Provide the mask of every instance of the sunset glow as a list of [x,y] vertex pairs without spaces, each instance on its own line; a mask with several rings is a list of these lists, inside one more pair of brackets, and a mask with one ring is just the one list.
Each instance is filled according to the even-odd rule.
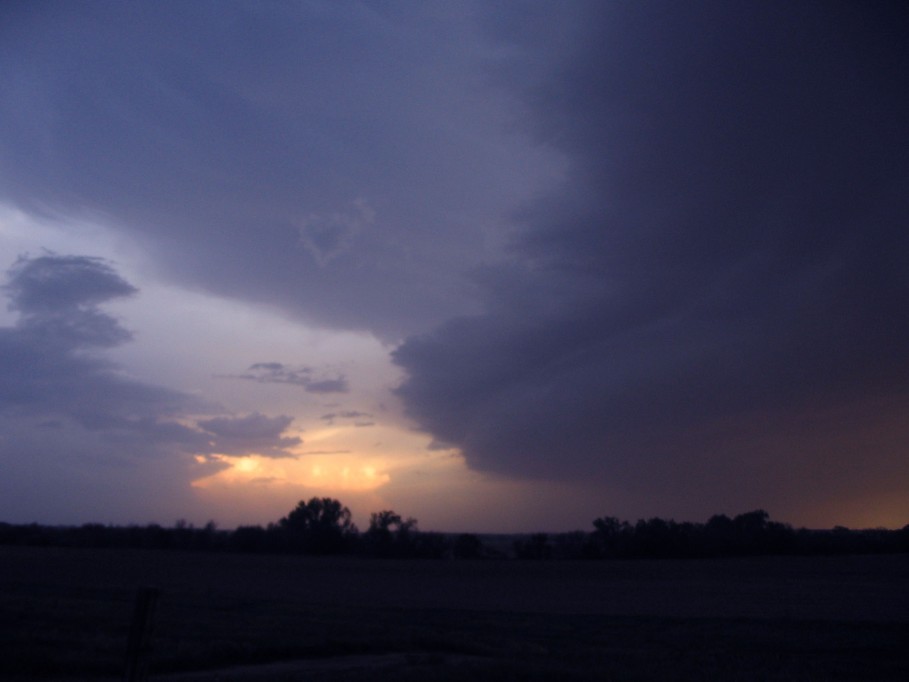
[[391,481],[389,474],[385,472],[384,462],[351,455],[315,455],[293,460],[279,460],[253,455],[237,459],[215,455],[216,460],[227,464],[228,468],[193,482],[194,487],[204,488],[219,485],[247,485],[268,486],[293,485],[321,489],[362,491],[375,489]]

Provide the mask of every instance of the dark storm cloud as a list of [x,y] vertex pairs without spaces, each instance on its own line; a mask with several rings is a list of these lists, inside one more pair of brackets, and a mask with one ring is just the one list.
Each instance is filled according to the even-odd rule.
[[502,118],[494,91],[483,80],[484,53],[464,6],[435,3],[325,3],[298,4],[200,3],[59,3],[4,6],[0,20],[0,199],[31,212],[108,217],[110,224],[136,238],[169,276],[216,293],[279,306],[289,313],[329,325],[371,330],[393,339],[471,305],[459,272],[483,260],[487,213],[499,214],[535,170],[499,135]]
[[[570,164],[565,185],[516,212],[510,263],[478,271],[487,313],[451,320],[430,333],[409,338],[393,355],[409,376],[399,390],[411,414],[438,439],[461,446],[472,468],[521,476],[611,480],[628,486],[678,491],[722,468],[727,487],[744,480],[755,456],[720,425],[738,422],[740,438],[764,418],[765,435],[781,433],[805,410],[837,409],[872,399],[903,399],[909,380],[909,261],[909,184],[906,21],[892,6],[839,3],[665,3],[572,4],[583,16],[568,25],[529,14],[517,22],[506,19],[517,11],[505,5],[490,31],[513,46],[517,56],[505,74],[528,105],[527,131],[564,153]],[[905,486],[909,472],[887,452],[863,452],[853,447],[844,457],[863,468],[856,478],[896,476]],[[752,486],[765,492],[786,478],[777,465],[753,475]],[[775,462],[798,459],[800,443],[776,438]],[[814,473],[825,466],[824,454],[817,454]],[[843,423],[860,418],[845,409]]]
[[238,379],[263,383],[287,384],[303,388],[306,392],[319,394],[334,393],[345,393],[349,391],[349,385],[346,377],[340,375],[333,377],[320,377],[312,367],[300,367],[296,368],[277,362],[264,362],[253,364],[246,373],[237,375],[226,375],[222,378]]

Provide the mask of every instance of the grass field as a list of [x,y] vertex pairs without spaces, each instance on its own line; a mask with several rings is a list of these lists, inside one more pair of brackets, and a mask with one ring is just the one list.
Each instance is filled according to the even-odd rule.
[[122,678],[128,629],[137,587],[151,584],[160,590],[149,664],[150,680],[504,680],[671,679],[800,680],[904,680],[909,665],[909,555],[624,562],[402,561],[115,550],[0,547],[0,680],[112,680]]

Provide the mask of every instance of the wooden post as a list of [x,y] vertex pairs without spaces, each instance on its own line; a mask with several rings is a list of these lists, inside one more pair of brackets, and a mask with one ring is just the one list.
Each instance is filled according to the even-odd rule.
[[125,682],[144,682],[147,678],[147,670],[148,666],[147,655],[149,651],[155,608],[159,592],[157,588],[149,587],[140,587],[137,592],[134,611],[129,634],[126,665]]

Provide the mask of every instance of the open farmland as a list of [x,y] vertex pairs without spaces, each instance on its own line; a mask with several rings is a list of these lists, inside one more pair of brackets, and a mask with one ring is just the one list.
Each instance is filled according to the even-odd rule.
[[121,678],[128,630],[137,587],[151,585],[160,590],[149,669],[151,680],[540,679],[904,679],[909,653],[909,555],[767,558],[675,561],[403,561],[124,550],[1,547],[0,552],[0,679],[101,680]]

